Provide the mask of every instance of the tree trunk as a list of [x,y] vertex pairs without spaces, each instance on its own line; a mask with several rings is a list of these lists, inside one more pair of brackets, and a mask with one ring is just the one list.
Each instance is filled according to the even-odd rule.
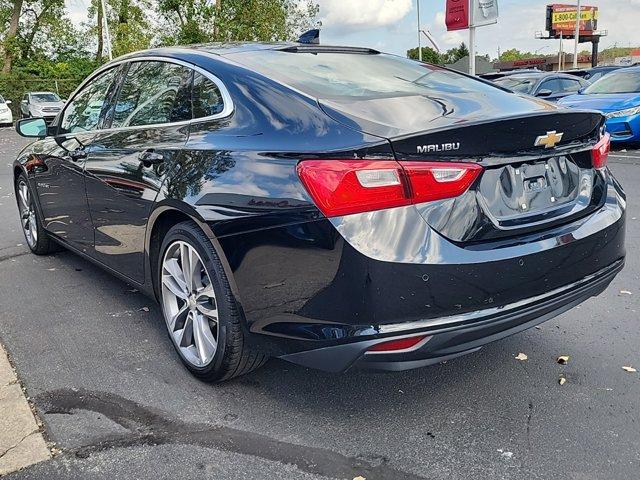
[[104,13],[102,10],[102,2],[99,0],[97,2],[97,49],[96,60],[101,63],[103,54],[104,42],[103,35],[103,17]]
[[15,46],[14,41],[18,32],[20,16],[22,8],[23,0],[15,0],[10,21],[10,25],[5,38],[5,42],[9,44],[5,46],[3,69],[2,67],[2,73],[8,73],[11,71],[13,60]]

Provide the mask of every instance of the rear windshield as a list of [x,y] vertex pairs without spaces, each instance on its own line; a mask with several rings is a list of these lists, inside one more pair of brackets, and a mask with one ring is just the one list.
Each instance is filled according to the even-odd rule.
[[32,93],[31,96],[31,100],[36,103],[55,102],[59,102],[61,98],[57,95],[53,93]]
[[584,94],[609,94],[632,93],[640,93],[640,71],[629,72],[615,71],[604,76],[585,89]]
[[1,94],[0,96],[0,103],[5,103],[5,100],[2,96]]
[[484,89],[495,92],[496,88],[481,81],[437,67],[386,54],[335,53],[331,52],[312,53],[290,52],[274,50],[267,50],[259,52],[245,52],[228,55],[233,59],[266,76],[282,82],[316,98],[331,99],[360,98],[374,98],[410,95],[429,95],[437,92],[464,93],[470,91],[477,92]]
[[501,86],[520,93],[529,94],[531,93],[534,87],[537,82],[537,79],[529,77],[518,77],[508,76],[495,80],[495,83]]

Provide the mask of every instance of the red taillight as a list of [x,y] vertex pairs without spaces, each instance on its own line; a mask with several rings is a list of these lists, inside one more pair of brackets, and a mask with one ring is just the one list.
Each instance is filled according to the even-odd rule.
[[592,154],[592,164],[594,168],[600,170],[604,169],[607,165],[608,156],[610,152],[611,141],[610,140],[610,133],[605,133],[598,143],[593,147]]
[[306,188],[320,210],[328,217],[339,216],[421,203],[455,197],[465,192],[479,175],[482,169],[479,165],[463,163],[425,162],[414,161],[406,162],[367,160],[304,160],[297,166],[298,174]]
[[390,353],[400,351],[407,350],[417,346],[417,345],[430,336],[424,335],[418,336],[405,338],[379,343],[369,348],[367,352],[386,352]]

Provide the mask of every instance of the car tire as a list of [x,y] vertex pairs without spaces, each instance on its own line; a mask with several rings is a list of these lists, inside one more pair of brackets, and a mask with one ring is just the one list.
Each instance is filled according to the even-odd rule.
[[[156,277],[160,303],[168,334],[182,362],[193,375],[206,382],[221,382],[250,372],[262,366],[268,359],[266,355],[252,350],[245,340],[244,319],[237,305],[220,259],[207,236],[194,222],[187,221],[175,225],[167,233],[161,245]],[[184,274],[190,270],[192,274]]]
[[15,191],[20,217],[23,234],[28,246],[33,253],[37,255],[47,255],[60,250],[60,246],[55,242],[51,238],[44,228],[40,214],[36,205],[34,193],[28,180],[25,174],[21,173],[17,178],[15,184]]

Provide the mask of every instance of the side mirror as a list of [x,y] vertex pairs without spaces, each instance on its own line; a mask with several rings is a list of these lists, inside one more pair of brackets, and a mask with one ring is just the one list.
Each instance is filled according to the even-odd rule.
[[552,95],[554,93],[550,90],[546,89],[543,89],[539,91],[536,96],[539,97],[548,97]]
[[27,105],[26,104],[28,103],[27,100],[21,100],[21,104]]
[[587,87],[583,87],[579,89],[577,93],[581,95],[584,94],[584,90],[585,91]]
[[5,103],[6,105],[10,105],[12,102],[11,100],[6,100]]
[[24,119],[21,119],[16,122],[16,130],[18,134],[24,137],[37,138],[42,138],[46,137],[47,131],[47,126],[44,118],[28,118]]

